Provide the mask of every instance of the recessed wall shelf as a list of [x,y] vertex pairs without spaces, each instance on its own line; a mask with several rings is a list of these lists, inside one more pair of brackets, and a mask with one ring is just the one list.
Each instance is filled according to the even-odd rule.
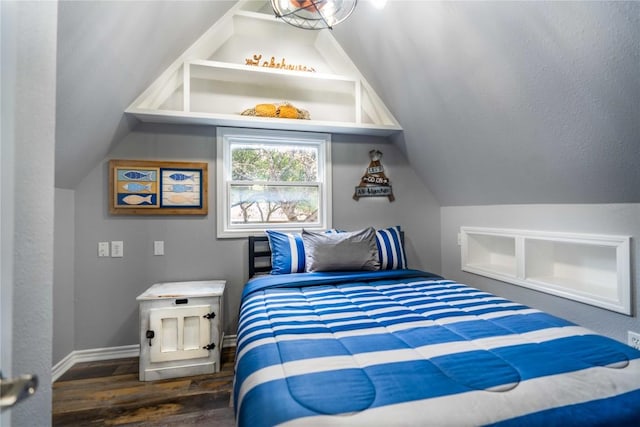
[[[311,31],[298,29],[276,19],[267,1],[240,1],[169,67],[125,111],[145,122],[194,124],[386,136],[399,132],[402,128],[333,37],[329,30]],[[242,116],[242,112],[263,103],[277,103],[285,101],[310,112],[311,120]],[[255,55],[262,55],[259,64],[270,63],[272,56],[276,64],[282,61],[289,65],[313,68],[316,72],[300,71],[246,64]]]
[[462,270],[596,306],[629,315],[631,314],[630,236],[619,236],[533,231],[469,227],[461,227],[461,250]]

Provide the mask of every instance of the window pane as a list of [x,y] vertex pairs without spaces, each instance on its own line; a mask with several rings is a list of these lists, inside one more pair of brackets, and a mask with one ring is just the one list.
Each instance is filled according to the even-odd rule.
[[231,149],[231,181],[259,181],[282,182],[318,182],[318,146],[289,145],[249,144],[232,144]]
[[237,224],[314,223],[318,222],[319,186],[289,185],[252,185],[232,184],[230,189],[231,199],[231,224]]

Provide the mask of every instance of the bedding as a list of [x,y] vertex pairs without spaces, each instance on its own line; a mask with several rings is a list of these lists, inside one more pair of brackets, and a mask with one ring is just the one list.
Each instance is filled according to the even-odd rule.
[[378,256],[381,270],[394,269],[403,269],[407,268],[406,256],[404,250],[404,246],[402,242],[402,233],[400,225],[392,227],[376,230],[376,240],[378,248]]
[[[306,265],[307,258],[302,233],[289,233],[276,230],[266,230],[266,234],[272,254],[271,259],[271,274],[283,274],[298,273],[309,271]],[[390,269],[403,269],[407,267],[406,255],[404,251],[402,232],[400,225],[386,228],[375,230],[375,239],[378,258],[377,257],[378,268],[383,270]],[[349,233],[342,230],[330,229],[321,233],[325,235]],[[302,232],[311,233],[308,229]]]
[[554,316],[441,277],[420,270],[396,269],[375,271],[327,272],[268,275],[251,279],[243,290],[238,330],[234,398],[237,425],[242,426],[302,425],[345,426],[363,425],[462,426],[636,426],[640,425],[640,351]]
[[284,274],[304,272],[305,268],[305,255],[302,237],[300,233],[291,234],[273,230],[267,230],[268,241],[272,252],[271,263],[272,267],[271,274]]
[[310,231],[303,229],[302,234],[306,257],[306,271],[310,272],[321,271],[360,270],[377,270],[381,267],[378,258],[378,249],[376,239],[376,231],[370,227],[359,231],[329,234]]
[[[288,233],[275,230],[266,230],[266,233],[272,254],[271,261],[271,274],[286,274],[304,272],[306,258],[304,245],[301,233]],[[325,234],[331,234],[340,233],[338,230],[329,229],[323,232]]]

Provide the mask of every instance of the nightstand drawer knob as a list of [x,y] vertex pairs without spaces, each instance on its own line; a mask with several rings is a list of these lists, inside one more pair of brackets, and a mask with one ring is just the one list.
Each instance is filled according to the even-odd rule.
[[207,345],[202,348],[208,350],[213,350],[215,347],[215,343],[211,343]]
[[210,312],[212,313],[205,314],[203,317],[207,319],[211,319],[215,318],[216,314],[214,312]]

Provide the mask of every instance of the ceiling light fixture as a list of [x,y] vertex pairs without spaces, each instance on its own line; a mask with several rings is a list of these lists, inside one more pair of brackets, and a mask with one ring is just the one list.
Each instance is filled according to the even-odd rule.
[[326,28],[332,29],[333,26],[343,21],[351,15],[357,5],[357,0],[271,0],[271,4],[275,13],[277,18],[280,18],[287,23],[296,27],[312,30],[318,30]]

